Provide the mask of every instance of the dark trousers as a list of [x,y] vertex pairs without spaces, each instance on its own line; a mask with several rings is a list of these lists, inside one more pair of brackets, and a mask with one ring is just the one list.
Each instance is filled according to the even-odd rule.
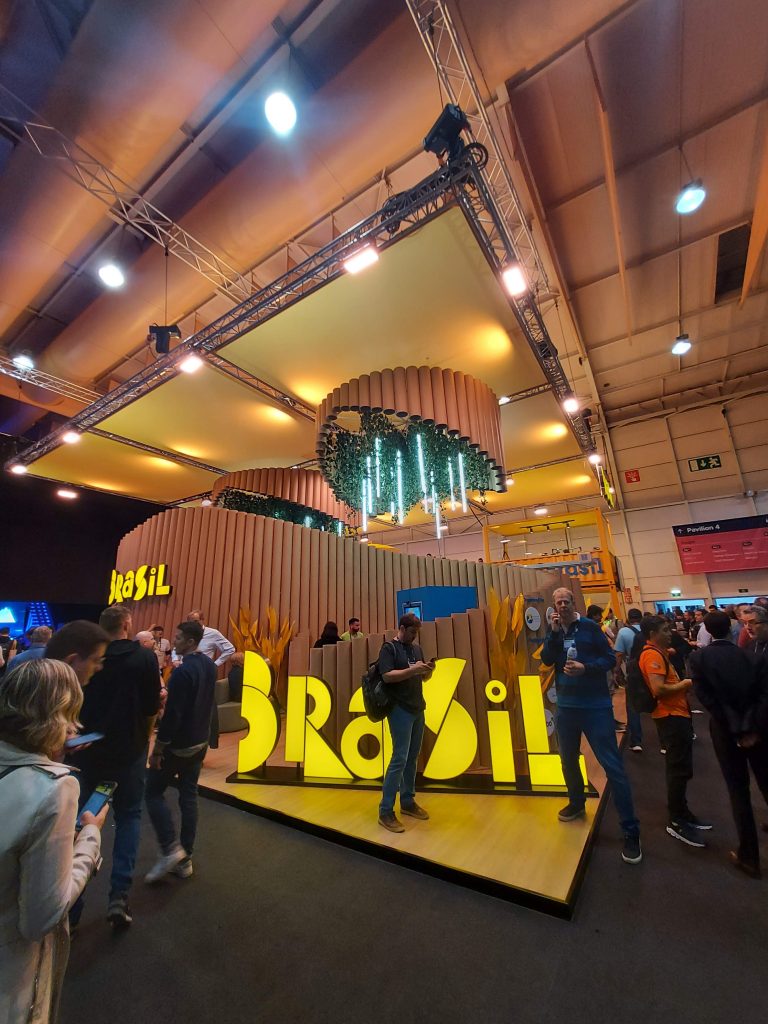
[[768,804],[768,737],[763,737],[757,745],[745,750],[738,746],[735,738],[722,723],[710,717],[710,732],[715,753],[728,789],[734,821],[737,831],[739,842],[737,853],[740,860],[755,867],[759,867],[759,853],[758,836],[751,801],[749,768],[751,767],[759,789]]
[[578,807],[585,807],[585,788],[579,765],[581,737],[585,736],[596,758],[606,773],[623,832],[627,835],[639,835],[639,822],[635,815],[631,790],[617,742],[612,708],[576,708],[558,707],[556,721],[560,757],[570,803]]
[[165,791],[170,786],[177,787],[181,820],[180,843],[188,855],[192,854],[195,840],[198,816],[198,779],[207,748],[192,756],[183,758],[168,752],[163,755],[161,768],[147,770],[146,801],[147,809],[163,853],[168,854],[177,844],[177,832],[170,809],[165,799]]
[[688,806],[686,796],[687,784],[693,774],[693,762],[692,758],[693,740],[692,720],[687,717],[669,715],[655,720],[661,747],[666,749],[665,765],[666,771],[668,815],[671,822],[678,822],[689,817],[691,813]]

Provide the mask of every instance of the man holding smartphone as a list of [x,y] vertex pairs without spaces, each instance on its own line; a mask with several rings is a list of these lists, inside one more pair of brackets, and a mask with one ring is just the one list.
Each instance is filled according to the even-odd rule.
[[382,796],[379,808],[379,824],[397,834],[406,830],[394,812],[394,803],[399,791],[401,813],[422,820],[428,820],[429,814],[415,802],[415,783],[417,762],[423,738],[425,705],[422,684],[434,671],[434,659],[425,662],[423,650],[416,642],[421,624],[420,620],[415,614],[401,616],[397,638],[383,644],[378,661],[380,674],[395,704],[388,716],[393,746],[393,753],[384,777]]
[[541,659],[545,665],[554,666],[557,692],[557,710],[556,723],[560,755],[569,801],[557,816],[561,822],[568,822],[585,817],[585,788],[579,764],[581,738],[583,734],[607,776],[624,835],[622,858],[626,863],[639,863],[642,859],[638,821],[635,815],[630,786],[618,747],[607,673],[615,666],[615,656],[599,625],[577,613],[572,592],[560,587],[553,594],[554,607],[550,627],[543,645]]

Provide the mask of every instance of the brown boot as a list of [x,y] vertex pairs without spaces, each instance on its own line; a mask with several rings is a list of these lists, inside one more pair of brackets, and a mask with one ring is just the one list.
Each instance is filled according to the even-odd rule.
[[384,815],[380,815],[378,819],[379,824],[393,833],[401,833],[405,832],[405,828],[394,813]]
[[405,815],[411,816],[420,820],[429,820],[429,816],[428,812],[414,801],[412,804],[406,805],[401,805],[401,813]]

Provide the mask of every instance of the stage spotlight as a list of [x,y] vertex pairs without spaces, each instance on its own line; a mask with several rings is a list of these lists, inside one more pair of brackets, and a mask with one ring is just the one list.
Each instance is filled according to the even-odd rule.
[[104,285],[112,289],[120,288],[124,285],[125,281],[124,273],[118,265],[114,263],[109,262],[101,265],[98,269],[98,275]]
[[498,400],[498,404],[501,406],[511,403],[511,397],[508,395],[501,395]]
[[672,354],[679,356],[685,355],[690,351],[692,344],[687,333],[681,333],[675,340],[675,342],[671,350]]
[[179,368],[182,372],[190,374],[198,371],[203,365],[203,360],[195,354],[191,354],[179,363]]
[[22,475],[27,473],[28,469],[26,465],[21,464],[17,463],[10,467],[10,472],[17,475]]
[[61,440],[67,444],[74,444],[78,443],[81,439],[81,434],[74,430],[69,430],[62,434]]
[[514,482],[514,478],[510,476],[506,478],[505,482],[507,487],[513,486]]
[[78,496],[77,492],[70,489],[65,488],[57,489],[57,496],[63,499],[70,500],[75,500]]
[[545,516],[548,512],[548,508],[545,506],[538,506],[533,509],[535,515],[540,516]]
[[469,130],[469,124],[463,111],[457,105],[449,103],[444,108],[437,120],[423,140],[423,146],[425,151],[433,153],[440,159],[445,155],[450,160],[458,156],[465,149],[465,144],[460,134],[462,130]]
[[374,245],[367,244],[343,262],[344,269],[351,274],[356,274],[377,262],[379,258],[378,251]]
[[210,498],[204,498],[201,502],[201,506],[204,507],[210,507],[214,504],[213,503]]
[[502,271],[502,280],[506,290],[511,297],[516,298],[521,296],[528,291],[528,283],[522,268],[519,264],[513,263]]
[[681,191],[677,197],[675,205],[676,211],[680,214],[688,214],[693,212],[701,206],[707,196],[701,179],[697,179],[687,184]]
[[588,456],[588,460],[592,465],[596,466],[600,464],[602,460],[601,455],[597,452],[591,452]]
[[148,329],[148,340],[154,343],[157,355],[169,353],[170,347],[170,338],[181,339],[181,333],[180,329],[177,324],[167,325],[161,325],[151,324]]
[[562,404],[562,408],[567,414],[572,415],[576,414],[579,410],[580,405],[578,400],[575,396],[571,395],[566,397]]
[[278,135],[283,136],[288,135],[295,126],[297,119],[297,113],[295,105],[288,95],[280,91],[271,94],[267,99],[264,107],[265,115],[274,132]]
[[29,371],[33,370],[36,366],[30,352],[24,351],[12,356],[12,362],[15,367],[20,370]]

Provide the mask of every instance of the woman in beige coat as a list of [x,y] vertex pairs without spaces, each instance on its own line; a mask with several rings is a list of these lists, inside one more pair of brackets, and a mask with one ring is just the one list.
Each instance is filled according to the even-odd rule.
[[75,733],[83,693],[73,670],[66,663],[37,658],[9,671],[0,682],[0,912],[0,1023],[5,1024],[48,1024],[56,1019],[61,987],[69,950],[67,912],[84,888],[100,861],[100,833],[108,808],[97,817],[84,815],[84,827],[75,834],[79,787],[69,769],[55,760],[68,736]]

